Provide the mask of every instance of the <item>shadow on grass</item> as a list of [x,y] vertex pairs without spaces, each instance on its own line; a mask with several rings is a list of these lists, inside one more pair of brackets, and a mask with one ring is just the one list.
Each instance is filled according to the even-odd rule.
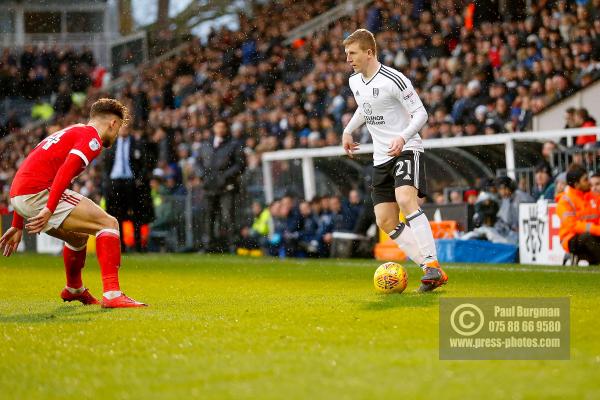
[[425,293],[406,292],[401,294],[381,294],[375,295],[375,300],[364,302],[362,308],[366,310],[375,311],[383,311],[398,307],[431,307],[439,304],[439,297],[445,293],[442,291],[435,291],[437,292]]
[[79,306],[61,305],[54,310],[46,312],[5,315],[0,315],[0,324],[9,323],[51,323],[55,322],[62,323],[76,323],[89,321],[92,318],[81,318],[88,316],[95,315],[108,311],[97,306]]

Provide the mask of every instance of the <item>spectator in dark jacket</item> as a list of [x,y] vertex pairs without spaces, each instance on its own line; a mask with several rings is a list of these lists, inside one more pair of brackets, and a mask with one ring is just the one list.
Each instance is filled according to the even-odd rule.
[[104,153],[104,195],[106,199],[107,210],[118,219],[120,225],[127,220],[132,221],[134,226],[135,251],[144,251],[141,238],[141,226],[152,222],[154,218],[154,208],[152,203],[150,183],[151,173],[151,166],[154,161],[152,151],[139,131],[135,131],[131,136],[129,129],[121,129],[119,137],[114,145]]
[[68,82],[63,82],[59,85],[58,94],[54,103],[54,110],[58,116],[63,116],[69,113],[71,109],[73,103],[71,95],[71,91]]
[[[234,233],[239,231],[234,225],[236,220],[234,206],[234,201],[239,192],[239,182],[245,168],[245,156],[242,143],[234,139],[229,135],[226,123],[220,120],[214,124],[213,131],[214,136],[200,145],[197,154],[197,162],[198,176],[202,179],[205,193],[205,210],[203,247],[207,251],[231,251],[234,240]],[[216,248],[217,243],[224,244],[227,248]],[[215,228],[219,229],[217,234]]]
[[354,231],[360,214],[362,213],[363,209],[362,199],[360,193],[355,188],[349,192],[347,203],[344,206],[344,210],[346,226],[346,230],[350,231]]
[[299,209],[302,219],[302,226],[299,237],[299,246],[308,256],[317,255],[318,251],[317,232],[319,228],[319,221],[317,216],[313,213],[310,202],[304,201],[299,204]]

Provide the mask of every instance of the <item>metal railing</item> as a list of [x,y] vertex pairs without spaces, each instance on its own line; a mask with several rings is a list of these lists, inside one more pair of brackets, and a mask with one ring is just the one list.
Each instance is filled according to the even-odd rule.
[[[218,221],[207,221],[205,197],[202,189],[190,188],[186,195],[153,195],[153,201],[155,218],[149,225],[148,250],[153,251],[182,252],[190,252],[205,249],[208,242],[208,235],[207,230],[219,225]],[[255,193],[251,193],[249,188],[243,188],[237,195],[234,216],[234,238],[238,236],[240,229],[248,219],[247,212],[250,208],[251,201],[255,198]],[[219,235],[215,233],[217,240]]]
[[591,148],[587,149],[577,148],[571,148],[555,152],[551,162],[552,168],[562,171],[566,171],[571,164],[575,163],[583,165],[587,171],[598,171],[600,152],[600,148]]
[[[423,142],[425,149],[446,149],[450,148],[495,145],[504,145],[505,166],[508,176],[515,179],[516,164],[515,147],[522,142],[540,142],[548,140],[557,141],[562,138],[572,138],[583,135],[600,134],[600,127],[592,127],[590,128],[583,128],[537,132],[506,133],[502,134],[455,137],[451,138],[429,139]],[[270,203],[274,198],[274,188],[273,161],[302,159],[302,171],[304,194],[304,198],[310,199],[316,194],[316,185],[314,163],[314,158],[344,156],[345,152],[341,146],[318,148],[282,150],[262,153],[262,163],[264,182],[265,200]],[[363,144],[355,154],[373,154],[373,148],[372,144]]]
[[535,182],[535,167],[526,167],[524,168],[517,168],[510,170],[503,168],[496,170],[496,177],[509,176],[513,176],[520,189],[530,194]]

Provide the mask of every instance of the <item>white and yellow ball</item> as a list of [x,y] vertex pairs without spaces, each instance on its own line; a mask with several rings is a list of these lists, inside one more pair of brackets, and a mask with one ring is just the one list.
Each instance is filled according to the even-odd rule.
[[377,292],[384,293],[401,293],[406,289],[408,280],[407,272],[400,264],[393,262],[388,262],[379,266],[375,272],[374,277],[374,285]]

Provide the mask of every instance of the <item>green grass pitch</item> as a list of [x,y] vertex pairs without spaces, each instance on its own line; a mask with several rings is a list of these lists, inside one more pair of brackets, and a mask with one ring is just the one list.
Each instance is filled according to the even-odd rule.
[[[600,392],[600,323],[598,318],[600,269],[594,268],[573,268],[502,265],[498,266],[448,265],[450,283],[438,293],[422,295],[414,294],[421,272],[409,265],[409,287],[402,295],[379,295],[373,290],[372,275],[379,263],[374,260],[294,260],[186,255],[125,257],[121,271],[122,287],[128,295],[151,304],[147,309],[103,310],[98,307],[61,303],[58,295],[64,284],[61,257],[21,255],[0,259],[0,399],[160,399],[164,398],[233,399],[379,399],[383,398],[430,399],[597,399]],[[438,301],[441,296],[571,297],[571,361],[439,361],[438,356]],[[102,291],[96,258],[90,256],[84,272],[84,282],[96,296]]]

